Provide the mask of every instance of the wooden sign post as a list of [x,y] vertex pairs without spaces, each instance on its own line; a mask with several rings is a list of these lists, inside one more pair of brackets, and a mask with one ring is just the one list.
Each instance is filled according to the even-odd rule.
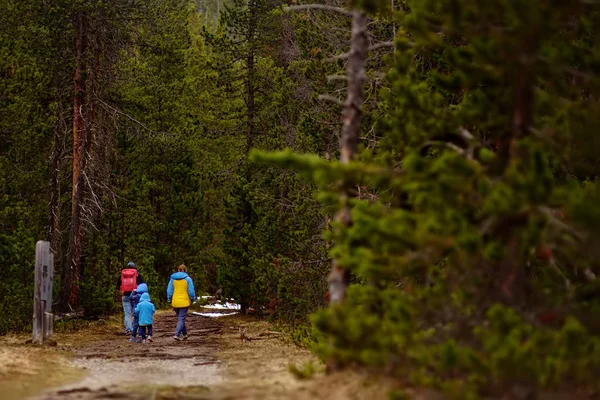
[[50,249],[50,243],[47,241],[38,241],[36,244],[36,255],[33,312],[33,343],[43,343],[53,332],[52,295],[54,271],[53,259],[53,255]]

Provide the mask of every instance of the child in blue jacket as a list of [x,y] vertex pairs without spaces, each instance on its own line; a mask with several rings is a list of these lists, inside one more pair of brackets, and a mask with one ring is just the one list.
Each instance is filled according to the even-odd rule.
[[[129,296],[131,306],[131,310],[135,310],[138,304],[143,293],[148,293],[148,288],[146,283],[140,283],[135,290],[131,292],[130,297]],[[135,342],[138,330],[139,322],[139,314],[134,311],[133,314],[133,321],[130,342]],[[151,335],[147,338],[151,342],[152,340]]]
[[154,305],[150,301],[150,297],[148,293],[143,293],[141,296],[140,301],[135,309],[135,313],[139,314],[139,327],[138,329],[140,333],[141,339],[137,342],[146,343],[146,331],[148,328],[148,340],[152,343],[152,337],[151,339],[152,332],[153,316],[156,310]]

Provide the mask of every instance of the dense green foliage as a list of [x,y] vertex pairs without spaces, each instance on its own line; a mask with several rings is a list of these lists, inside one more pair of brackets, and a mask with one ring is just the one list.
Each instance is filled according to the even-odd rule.
[[[345,303],[317,313],[313,318],[318,351],[323,358],[338,365],[358,364],[389,371],[414,383],[437,386],[459,398],[541,387],[595,385],[600,366],[600,332],[593,316],[598,311],[598,203],[600,192],[598,184],[598,77],[594,74],[600,60],[597,43],[598,7],[575,1],[551,3],[541,1],[447,2],[433,1],[405,2],[406,9],[398,16],[405,31],[399,33],[388,79],[389,87],[379,108],[383,121],[377,126],[381,139],[375,149],[364,149],[355,163],[345,166],[287,153],[268,156],[257,154],[257,159],[291,167],[313,177],[325,193],[331,192],[333,181],[362,187],[366,196],[352,200],[352,227],[334,226],[339,239],[330,253],[356,277]],[[336,196],[321,196],[334,208],[339,206]]]
[[[350,16],[325,10],[284,11],[286,3],[275,0],[192,1],[178,0],[144,2],[0,0],[0,333],[26,329],[30,323],[35,240],[50,240],[55,256],[57,313],[68,296],[73,246],[73,141],[77,99],[85,106],[86,153],[81,206],[84,229],[79,263],[81,295],[76,305],[92,318],[118,309],[114,287],[120,268],[130,260],[138,264],[155,302],[164,303],[166,282],[176,266],[185,262],[199,290],[237,298],[242,305],[306,327],[311,312],[316,352],[331,365],[360,365],[464,398],[515,390],[593,385],[600,368],[599,277],[600,219],[600,143],[598,5],[589,1],[493,0],[362,2],[347,4],[370,11],[366,94],[358,156],[349,164],[339,163],[340,107],[348,82],[344,76],[350,28]],[[351,285],[344,303],[325,309],[328,272],[333,258],[351,272]],[[336,210],[351,207],[350,226],[331,220]],[[339,197],[340,189],[350,187],[357,196]],[[85,89],[73,95],[82,81]]]
[[[301,58],[297,51],[307,55],[314,44],[296,40],[289,24],[294,18],[281,14],[279,2],[218,3],[222,14],[219,26],[205,19],[204,11],[216,6],[186,1],[147,1],[144,7],[133,7],[127,2],[60,1],[49,4],[2,1],[2,80],[0,89],[2,210],[0,216],[2,231],[2,315],[11,315],[0,323],[0,332],[26,328],[30,322],[34,247],[36,240],[51,240],[56,263],[55,298],[60,307],[70,288],[62,281],[71,263],[73,94],[77,64],[85,66],[86,102],[92,104],[95,119],[89,123],[90,140],[83,205],[84,221],[79,304],[90,317],[118,310],[114,288],[120,268],[133,259],[148,282],[154,300],[162,303],[169,275],[177,265],[185,262],[199,289],[239,298],[244,306],[278,314],[290,321],[306,321],[309,313],[324,302],[325,276],[329,263],[321,233],[327,220],[311,194],[315,187],[289,171],[282,174],[278,168],[259,168],[247,162],[247,152],[254,147],[271,150],[291,147],[309,151],[335,151],[334,124],[315,132],[319,118],[336,119],[336,110],[316,100],[324,74],[311,88],[314,69],[324,69],[318,60]],[[83,63],[77,61],[76,35],[81,31],[77,18],[83,15],[84,33]],[[248,88],[254,90],[252,111],[248,104]],[[250,114],[252,118],[252,140],[248,140]],[[304,20],[301,35],[311,26]]]

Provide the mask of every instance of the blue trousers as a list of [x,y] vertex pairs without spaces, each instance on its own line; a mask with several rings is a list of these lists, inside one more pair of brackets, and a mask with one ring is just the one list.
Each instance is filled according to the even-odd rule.
[[122,296],[122,302],[124,313],[124,322],[126,330],[126,331],[131,332],[132,330],[132,310],[128,294],[127,296]]
[[151,325],[139,325],[139,329],[140,335],[143,340],[146,339],[146,328],[147,330],[148,336],[152,336],[153,330],[153,326]]
[[132,330],[131,335],[132,337],[136,337],[138,331],[139,323],[139,316],[134,315],[133,318]]
[[175,313],[177,316],[178,320],[175,333],[175,336],[179,336],[180,334],[187,335],[187,329],[185,324],[187,316],[188,311],[188,307],[183,307],[185,308],[174,308]]

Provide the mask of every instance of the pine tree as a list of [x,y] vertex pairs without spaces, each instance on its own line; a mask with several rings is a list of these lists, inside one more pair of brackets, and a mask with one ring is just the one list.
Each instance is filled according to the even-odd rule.
[[62,25],[60,6],[39,5],[35,2],[2,0],[0,4],[0,232],[0,261],[3,265],[0,269],[0,333],[27,328],[30,324],[33,293],[33,258],[36,239],[43,239],[48,221],[47,206],[49,199],[47,185],[53,172],[47,162],[50,157],[53,135],[62,120],[61,105],[64,93],[56,84],[64,68],[64,62],[56,54],[64,54],[61,49],[67,29]]
[[296,168],[320,184],[323,198],[332,207],[341,200],[331,195],[331,183],[359,188],[368,195],[340,199],[351,206],[351,225],[336,224],[339,233],[330,254],[356,277],[344,302],[314,316],[319,352],[326,360],[346,365],[355,363],[385,369],[416,383],[437,386],[458,397],[509,391],[521,384],[532,390],[571,381],[590,386],[600,365],[598,332],[589,317],[592,304],[576,294],[595,280],[597,264],[584,250],[597,240],[597,186],[565,177],[564,170],[573,170],[560,143],[572,145],[591,135],[590,127],[597,126],[597,78],[593,73],[598,61],[596,23],[599,14],[596,5],[576,0],[558,3],[538,1],[453,2],[431,1],[406,2],[410,10],[397,16],[405,31],[398,32],[388,95],[380,111],[387,116],[379,134],[384,137],[373,150],[360,153],[356,161],[346,164],[286,152],[265,157],[279,165]]

